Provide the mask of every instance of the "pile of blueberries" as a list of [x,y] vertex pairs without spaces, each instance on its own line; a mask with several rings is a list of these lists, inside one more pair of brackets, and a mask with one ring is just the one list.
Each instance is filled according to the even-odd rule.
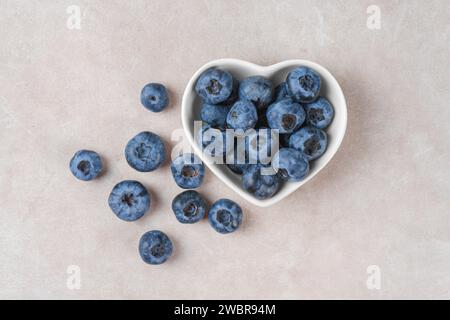
[[[109,206],[116,216],[125,221],[136,221],[149,211],[151,204],[151,195],[148,191],[140,182],[132,180],[126,180],[120,182],[113,187],[108,199]],[[150,172],[159,168],[165,161],[166,148],[160,137],[154,133],[147,131],[138,134],[129,141],[125,148],[125,159],[131,167],[140,172]],[[171,164],[171,171],[176,184],[183,189],[196,189],[202,184],[205,173],[204,165],[193,153],[180,154]],[[224,234],[231,233],[238,229],[241,223],[243,214],[240,206],[229,199],[220,199],[211,205],[208,214],[209,224],[218,232]],[[204,218],[207,213],[207,203],[196,190],[186,190],[175,197],[172,202],[172,209],[177,220],[182,223],[187,224],[195,223]],[[171,256],[173,249],[173,244],[166,234],[158,230],[154,230],[144,233],[139,242],[139,252],[142,259],[149,264],[162,264]],[[70,162],[70,170],[76,178],[85,181],[90,181],[100,176],[103,166],[101,158],[96,152],[88,150],[80,150],[74,154]],[[160,112],[169,104],[168,92],[162,84],[150,83],[141,90],[141,102],[149,111]]]
[[[218,158],[224,157],[224,162],[232,172],[242,176],[243,188],[258,199],[267,199],[275,195],[284,181],[300,181],[308,175],[311,161],[320,157],[326,150],[328,139],[324,129],[333,121],[334,109],[331,103],[324,97],[319,96],[322,83],[320,75],[311,68],[300,66],[290,71],[285,81],[275,87],[270,80],[261,76],[251,76],[239,82],[227,71],[216,68],[209,68],[200,75],[195,86],[195,91],[202,101],[200,115],[203,125],[195,138],[205,154]],[[217,145],[218,137],[223,141]]]

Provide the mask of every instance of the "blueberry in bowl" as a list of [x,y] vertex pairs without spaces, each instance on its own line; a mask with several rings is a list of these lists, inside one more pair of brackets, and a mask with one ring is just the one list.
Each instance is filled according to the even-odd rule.
[[257,110],[253,103],[247,100],[239,100],[234,103],[232,107],[229,111],[227,117],[227,127],[237,130],[241,130],[245,131],[254,127],[258,120]]
[[291,99],[288,98],[283,100],[277,101],[270,105],[268,109],[266,114],[268,123],[270,128],[279,130],[279,134],[288,134],[293,132],[297,130],[304,122],[306,117],[306,113],[301,105]]
[[258,110],[262,110],[266,108],[272,101],[274,90],[273,85],[271,81],[261,76],[252,76],[245,79],[240,83],[239,88],[239,100],[247,100],[252,102]]
[[94,179],[99,176],[103,168],[103,164],[101,159],[99,155],[95,152],[90,150],[81,150],[76,152],[70,161],[69,167],[73,175],[78,179],[84,181],[89,181]]
[[211,226],[218,232],[222,234],[226,234],[231,233],[237,230],[241,224],[243,215],[241,207],[233,201],[228,199],[220,199],[215,202],[211,207],[208,214],[208,219]]
[[189,153],[180,155],[174,159],[171,165],[171,170],[173,177],[175,181],[178,186],[184,189],[194,189],[199,187],[202,183],[204,178],[205,172],[204,164],[201,161],[196,155]]
[[227,71],[215,68],[209,68],[201,74],[197,81],[195,85],[195,90],[198,95],[206,102],[212,104],[216,104],[224,102],[233,97],[233,91],[236,84],[231,74]]
[[274,101],[278,101],[283,100],[287,98],[291,98],[286,82],[282,82],[275,88],[274,95]]
[[179,194],[173,199],[172,204],[172,209],[178,221],[184,224],[192,224],[197,222],[204,218],[206,211],[206,202],[198,192],[194,190],[188,190]]
[[325,97],[319,97],[316,101],[304,105],[306,113],[306,123],[319,129],[323,129],[327,127],[332,121],[334,116],[334,109],[330,102]]
[[172,254],[173,250],[173,245],[171,241],[168,236],[164,233],[158,230],[153,230],[145,233],[141,238],[139,242],[139,253],[143,261],[148,264],[154,265],[158,265],[163,263],[167,261]]
[[209,104],[204,102],[201,107],[200,116],[201,120],[206,123],[210,126],[214,128],[225,129],[226,127],[226,121],[228,113],[230,109],[229,106],[223,105],[218,104],[218,105]]
[[281,148],[275,155],[272,160],[272,165],[274,169],[277,173],[281,180],[286,181],[300,181],[304,179],[307,175],[309,171],[309,163],[307,158],[302,152],[295,149],[289,148]]
[[160,167],[165,160],[165,146],[161,138],[157,134],[147,131],[145,131],[138,134],[128,142],[125,148],[125,156],[129,165],[136,170],[142,172],[148,172],[153,171]]
[[286,81],[288,90],[293,99],[301,103],[309,103],[315,101],[318,96],[320,92],[321,86],[321,80],[320,76],[317,72],[312,69],[307,67],[301,66],[291,71],[288,75]]
[[151,204],[151,195],[147,190],[140,182],[131,180],[125,180],[115,185],[110,194],[108,200],[109,206],[115,215],[122,220],[130,222],[140,219],[149,209]]
[[250,165],[244,172],[242,179],[242,184],[244,189],[255,197],[260,200],[264,200],[273,197],[277,193],[281,186],[281,182],[279,177],[270,165],[254,164],[256,165]]
[[310,161],[318,158],[325,152],[327,145],[327,134],[323,130],[310,126],[305,126],[291,136],[289,141],[290,147],[298,150],[302,152],[306,157]]
[[153,112],[160,112],[166,108],[169,103],[169,96],[167,90],[165,86],[159,83],[150,83],[145,85],[141,91],[140,99],[143,106],[147,109]]

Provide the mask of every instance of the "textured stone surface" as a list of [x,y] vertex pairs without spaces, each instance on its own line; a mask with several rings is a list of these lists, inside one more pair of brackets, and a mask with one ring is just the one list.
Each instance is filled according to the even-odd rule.
[[[449,27],[450,3],[446,1],[156,1],[14,1],[0,0],[0,298],[446,298],[450,298],[450,152]],[[284,201],[266,210],[250,206],[209,172],[200,190],[210,202],[226,196],[242,204],[245,217],[240,231],[225,237],[213,231],[206,220],[190,227],[177,222],[170,209],[171,200],[178,192],[167,164],[153,173],[141,174],[128,167],[123,154],[125,143],[139,131],[152,130],[169,143],[172,130],[181,127],[180,104],[184,87],[194,71],[211,59],[233,57],[267,65],[293,57],[316,61],[332,71],[341,84],[348,100],[349,121],[347,135],[338,154],[319,175]],[[108,208],[107,197],[114,184],[123,179],[139,179],[153,194],[153,212],[134,224],[119,221]],[[140,260],[137,247],[140,236],[149,229],[161,229],[173,239],[175,250],[168,264],[150,267]],[[95,150],[102,155],[108,171],[102,178],[87,184],[73,179],[67,165],[74,152],[82,148]],[[140,106],[139,95],[143,84],[152,81],[164,82],[172,93],[172,104],[164,113],[152,114]],[[66,7],[79,4],[82,18],[80,31],[66,28]],[[373,3],[381,8],[381,30],[366,28],[367,7]],[[381,290],[367,290],[367,266],[378,265],[381,270]],[[81,289],[72,291],[66,287],[68,265],[81,267]]]

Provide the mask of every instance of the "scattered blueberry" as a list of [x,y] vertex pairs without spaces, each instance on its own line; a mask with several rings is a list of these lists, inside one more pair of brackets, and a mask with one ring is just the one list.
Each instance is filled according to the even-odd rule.
[[147,109],[153,112],[159,112],[166,108],[169,103],[169,98],[168,93],[164,85],[157,83],[150,83],[145,85],[141,92],[141,97],[140,97],[142,105]]
[[319,97],[316,101],[305,105],[306,117],[306,123],[320,129],[326,128],[331,122],[334,116],[334,109],[330,102],[324,97]]
[[179,194],[173,199],[172,204],[172,209],[178,221],[185,224],[190,224],[195,223],[199,221],[204,218],[206,211],[206,203],[199,193],[193,190],[188,190]]
[[276,194],[280,187],[280,179],[274,171],[270,166],[266,166],[259,164],[254,165],[250,165],[248,169],[244,173],[242,177],[243,187],[246,191],[253,195],[258,199],[262,200],[267,199],[271,197]]
[[231,233],[237,230],[242,222],[242,215],[243,215],[241,207],[236,203],[228,199],[220,199],[214,203],[211,207],[209,211],[208,218],[210,225],[218,232],[224,234]]
[[127,143],[125,150],[125,156],[128,163],[131,167],[141,172],[149,172],[155,170],[161,166],[165,159],[165,147],[163,142],[159,136],[151,132],[146,131],[138,134]]
[[233,88],[235,84],[233,78],[229,72],[215,68],[209,68],[201,74],[196,83],[195,88],[196,92],[202,99],[208,103],[212,104],[216,104],[227,101],[231,97],[233,93]]
[[240,83],[239,90],[239,99],[251,101],[255,106],[259,110],[265,109],[272,101],[273,93],[274,90],[271,81],[261,76],[253,76],[245,79]]
[[171,255],[173,250],[173,246],[171,241],[167,235],[162,232],[157,230],[153,230],[145,233],[141,238],[139,244],[139,252],[141,257],[143,261],[149,264],[156,265],[164,263]]
[[70,162],[70,169],[73,175],[78,179],[85,181],[89,181],[96,178],[101,172],[103,168],[102,161],[100,157],[96,152],[88,150],[80,150],[75,153]]
[[317,72],[307,67],[298,67],[290,72],[287,77],[286,81],[288,88],[289,92],[294,99],[295,100],[301,103],[309,103],[314,101],[318,96],[320,91],[321,85],[321,78]]
[[311,126],[307,126],[302,128],[297,132],[293,134],[290,138],[290,147],[298,150],[304,153],[308,160],[313,160],[321,156],[325,152],[327,145],[327,134],[320,129]]
[[300,181],[305,178],[309,171],[309,163],[307,158],[302,152],[295,149],[289,148],[282,148],[275,155],[272,161],[272,165],[275,170],[280,178],[285,181],[289,180],[292,181]]
[[290,98],[290,96],[286,82],[282,82],[282,83],[278,85],[275,89],[274,97],[274,101],[278,101],[283,100],[287,98]]
[[201,161],[196,155],[190,153],[186,153],[178,156],[171,164],[171,169],[174,179],[178,186],[184,189],[193,189],[197,188],[202,184],[205,172],[204,164]]
[[237,130],[246,130],[250,129],[254,127],[258,119],[257,112],[255,106],[250,101],[242,100],[238,100],[232,107],[229,112],[227,116],[227,123],[228,127]]
[[110,194],[108,200],[108,204],[117,217],[125,221],[134,221],[140,218],[149,210],[151,203],[151,196],[143,185],[139,181],[125,180],[115,185]]
[[305,119],[306,115],[303,107],[299,104],[290,99],[283,99],[285,100],[278,101],[270,105],[268,109],[266,114],[269,126],[273,129],[278,129],[280,134],[292,133],[300,127],[303,123]]

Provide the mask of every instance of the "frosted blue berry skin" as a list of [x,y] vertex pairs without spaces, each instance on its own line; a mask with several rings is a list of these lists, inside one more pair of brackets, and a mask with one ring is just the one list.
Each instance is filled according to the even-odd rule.
[[164,143],[158,135],[151,132],[146,131],[138,134],[127,143],[125,150],[125,156],[128,163],[131,167],[141,172],[148,172],[153,171],[160,167],[165,160],[165,152],[166,152]]
[[242,209],[238,204],[231,200],[227,199],[220,199],[213,204],[210,209],[208,215],[208,219],[211,226],[218,232],[222,234],[226,234],[234,232],[238,229],[241,224],[243,215]]
[[261,170],[265,167],[267,169],[272,169],[260,164],[250,165],[244,173],[242,177],[243,188],[258,199],[262,200],[270,198],[274,196],[277,192],[281,186],[280,179],[276,173],[272,171],[272,174],[266,174]]
[[75,153],[70,162],[69,166],[72,173],[77,179],[84,181],[89,181],[94,179],[99,176],[103,168],[103,164],[101,158],[96,152],[88,150],[80,150]]
[[306,113],[306,123],[319,129],[323,129],[327,127],[332,121],[334,116],[334,109],[330,102],[324,97],[319,97],[316,101],[305,105],[304,106]]
[[310,68],[306,67],[299,67],[289,72],[286,80],[288,91],[292,98],[298,102],[303,103],[309,103],[315,101],[318,96],[320,92],[321,86],[321,80],[320,76],[317,72]]
[[287,98],[291,98],[291,97],[288,90],[287,83],[285,82],[280,83],[275,89],[274,96],[274,101],[279,101]]
[[160,112],[168,106],[169,102],[169,96],[167,90],[165,86],[159,83],[150,83],[145,85],[141,91],[140,99],[143,106],[147,109],[153,112]]
[[157,265],[161,264],[165,262],[169,259],[172,254],[173,250],[173,245],[171,241],[167,235],[162,232],[157,230],[153,230],[145,233],[141,238],[139,242],[139,253],[142,259],[145,263],[153,265]]
[[204,218],[207,210],[206,207],[207,206],[205,201],[199,193],[194,190],[188,190],[179,194],[173,199],[172,204],[172,209],[177,219],[180,223],[187,224],[192,224],[197,222]]
[[184,189],[193,189],[197,188],[202,184],[204,177],[205,173],[205,169],[204,165],[198,157],[193,154],[187,153],[180,155],[174,159],[171,165],[171,170],[173,177],[175,181],[178,186]]
[[108,201],[109,206],[116,216],[122,220],[127,221],[134,221],[139,219],[149,210],[151,203],[151,198],[150,194],[140,182],[131,180],[125,180],[115,185],[109,196]]
[[309,171],[309,163],[307,158],[302,152],[295,149],[289,148],[282,148],[275,155],[272,161],[272,165],[274,169],[277,173],[281,180],[286,181],[300,181],[304,179],[307,175]]
[[306,114],[302,106],[298,103],[289,98],[272,103],[267,110],[266,116],[270,128],[279,130],[279,134],[287,134],[291,133],[295,131],[305,122]]
[[328,140],[327,135],[323,130],[310,126],[305,126],[298,131],[291,135],[289,142],[290,147],[299,150],[306,156],[309,161],[319,158],[326,151],[327,145]]
[[247,100],[252,102],[258,110],[266,109],[268,105],[272,102],[274,90],[273,85],[271,81],[261,76],[253,76],[245,79],[240,83],[239,88],[239,100]]
[[202,103],[201,112],[200,114],[201,120],[205,122],[210,126],[214,128],[218,128],[222,130],[226,128],[226,121],[227,117],[230,107],[223,105],[214,105],[206,103]]
[[244,100],[238,100],[232,107],[229,112],[227,116],[227,127],[237,130],[243,130],[245,131],[254,127],[258,120],[258,117],[256,108],[251,101]]
[[215,68],[209,68],[200,75],[197,81],[195,86],[195,90],[200,97],[206,102],[210,104],[216,104],[224,102],[232,98],[233,94],[233,90],[236,84],[231,74],[227,71]]

